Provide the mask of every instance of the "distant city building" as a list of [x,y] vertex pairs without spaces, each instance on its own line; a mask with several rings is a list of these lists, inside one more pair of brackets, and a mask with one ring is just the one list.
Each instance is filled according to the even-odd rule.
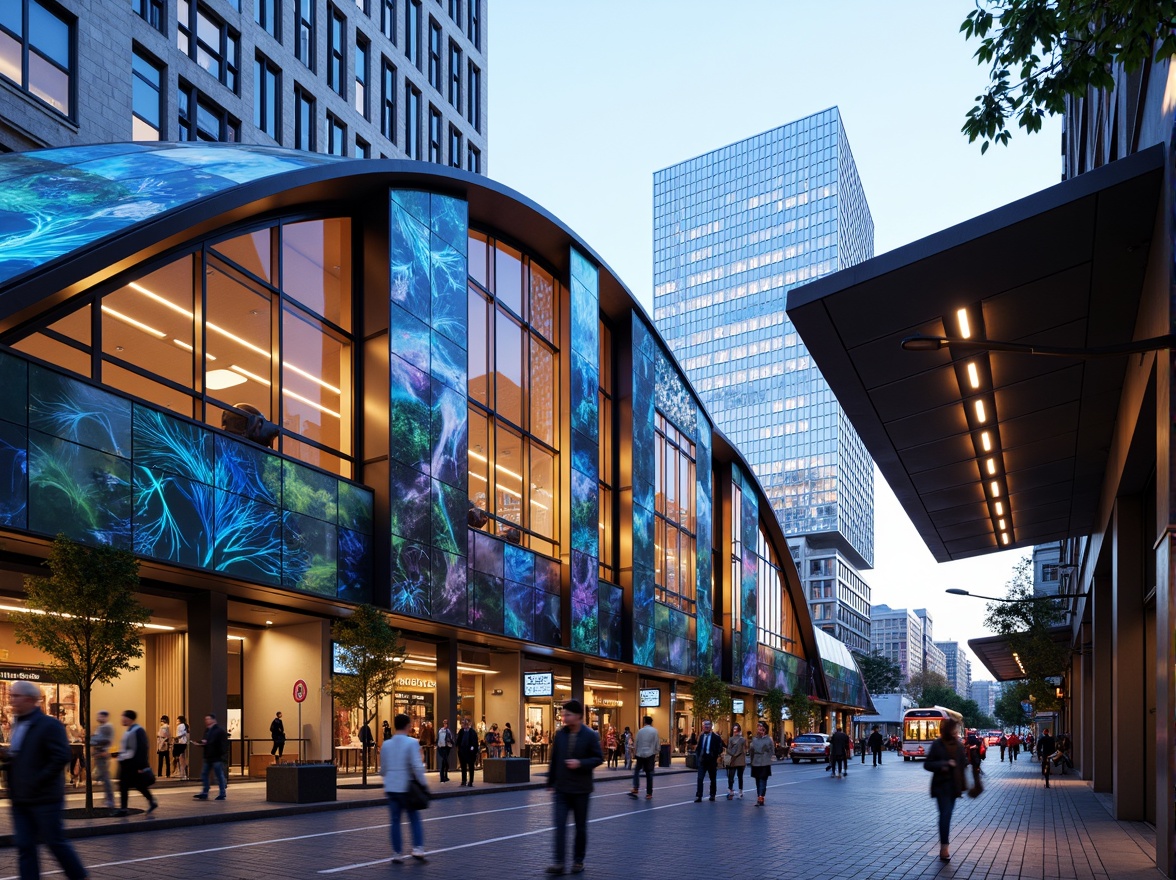
[[972,681],[971,690],[971,699],[976,702],[982,712],[994,717],[996,704],[1003,691],[1002,683],[988,680]]
[[963,647],[957,641],[944,641],[935,643],[944,653],[946,660],[946,677],[949,685],[957,694],[966,699],[970,698],[971,688],[971,661]]
[[933,673],[947,678],[946,656],[943,651],[935,644],[933,636],[933,622],[926,609],[915,609],[914,613],[920,620],[923,626],[923,672],[928,673]]
[[1061,564],[1062,544],[1061,540],[1033,546],[1033,590],[1035,596],[1045,596],[1058,595],[1062,590]]
[[449,0],[448,4],[375,0],[328,2],[321,0],[174,0],[0,0],[0,147],[0,152],[127,141],[215,141],[278,146],[358,158],[414,158],[480,173],[487,171],[487,0]]
[[923,622],[915,613],[907,609],[891,609],[888,605],[881,604],[871,607],[871,650],[888,658],[899,665],[904,685],[912,676],[924,671],[923,632]]
[[719,425],[749,461],[766,490],[787,537],[815,624],[859,652],[870,647],[870,590],[860,573],[873,565],[873,462],[785,314],[785,296],[791,287],[865,260],[873,254],[873,223],[838,109],[834,107],[654,173],[654,312],[656,322]]

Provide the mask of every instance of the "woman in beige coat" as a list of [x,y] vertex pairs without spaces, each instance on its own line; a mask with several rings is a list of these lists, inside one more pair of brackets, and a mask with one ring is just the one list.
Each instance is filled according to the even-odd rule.
[[734,787],[736,776],[738,777],[738,797],[743,798],[743,782],[747,753],[747,742],[742,733],[740,725],[734,724],[726,747],[728,787],[727,799],[731,800],[734,796]]
[[751,777],[756,780],[757,796],[757,806],[764,806],[767,787],[767,780],[771,775],[771,765],[775,755],[775,745],[768,733],[765,723],[761,721],[757,726],[757,735],[751,740],[749,750],[751,758]]

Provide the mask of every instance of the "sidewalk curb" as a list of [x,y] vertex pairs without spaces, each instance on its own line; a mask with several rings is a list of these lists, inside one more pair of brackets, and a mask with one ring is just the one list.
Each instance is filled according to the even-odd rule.
[[[277,818],[372,807],[386,804],[383,794],[377,797],[279,806],[262,805],[253,809],[169,818],[98,820],[74,820],[102,824],[81,824],[71,827],[67,822],[63,836],[68,839],[83,839],[112,835],[139,833],[271,818]],[[506,784],[489,783],[470,790],[448,790],[430,782],[434,801],[506,792],[537,790],[545,788],[546,782]],[[620,779],[630,786],[632,777],[630,773],[616,774],[595,776],[595,784],[615,782]],[[655,776],[676,775],[696,772],[686,768],[662,768]],[[0,834],[0,847],[13,847],[16,843],[14,834]]]

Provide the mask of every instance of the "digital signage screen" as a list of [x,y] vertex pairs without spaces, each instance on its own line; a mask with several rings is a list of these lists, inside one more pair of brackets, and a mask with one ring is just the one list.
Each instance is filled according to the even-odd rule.
[[641,689],[639,693],[639,703],[640,707],[660,707],[660,689],[653,688],[651,689]]
[[553,695],[553,672],[540,672],[538,673],[524,673],[524,697],[549,697]]
[[732,713],[738,715],[744,713],[745,701],[742,699],[732,699]]

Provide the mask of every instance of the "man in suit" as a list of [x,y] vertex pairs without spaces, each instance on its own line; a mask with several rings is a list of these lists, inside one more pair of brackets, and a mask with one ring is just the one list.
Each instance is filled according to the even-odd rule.
[[22,880],[34,880],[40,876],[37,847],[38,841],[44,843],[54,855],[69,880],[85,880],[87,873],[73,849],[64,839],[62,821],[65,788],[63,770],[71,761],[71,748],[64,728],[57,720],[46,715],[40,710],[41,693],[39,687],[27,681],[14,681],[9,687],[9,697],[15,717],[8,746],[0,746],[0,761],[7,772],[7,781],[12,810],[15,842],[18,850],[19,875]]
[[877,766],[881,764],[883,742],[883,738],[879,731],[879,727],[875,725],[868,740],[868,744],[873,757],[873,765]]
[[832,771],[834,776],[847,774],[848,757],[851,749],[851,740],[841,727],[837,727],[835,732],[830,739],[830,754]]
[[556,829],[553,864],[545,870],[550,874],[563,874],[566,849],[566,826],[569,811],[573,814],[575,826],[572,873],[583,872],[587,840],[588,807],[593,785],[593,770],[604,761],[598,734],[583,723],[583,706],[578,700],[570,700],[563,704],[561,715],[564,726],[554,736],[551,746],[547,784],[555,793],[555,823]]
[[207,800],[210,787],[210,774],[215,776],[220,790],[215,800],[225,800],[227,785],[226,764],[229,748],[228,735],[224,728],[218,725],[215,715],[209,714],[205,716],[206,728],[204,738],[196,742],[203,747],[203,764],[201,776],[202,792],[193,796],[194,799]]
[[448,762],[450,753],[455,741],[454,736],[448,725],[448,720],[444,719],[441,726],[437,732],[437,760],[440,776],[440,782],[448,783]]
[[461,786],[473,787],[474,773],[477,758],[480,746],[477,732],[472,728],[468,717],[462,717],[461,722],[461,728],[456,737],[456,746],[461,773]]
[[715,801],[717,786],[717,773],[718,759],[726,746],[717,733],[713,732],[713,726],[711,720],[703,721],[703,730],[698,742],[695,752],[697,764],[697,782],[695,803],[701,802],[703,794],[704,782],[704,777],[709,775],[710,783],[710,790],[709,801]]
[[127,709],[121,716],[121,725],[127,729],[122,738],[118,754],[120,806],[115,815],[128,815],[128,793],[133,789],[139,791],[149,802],[147,813],[151,814],[159,807],[158,801],[150,794],[149,787],[155,781],[151,769],[146,731],[136,722],[137,716],[135,710]]

